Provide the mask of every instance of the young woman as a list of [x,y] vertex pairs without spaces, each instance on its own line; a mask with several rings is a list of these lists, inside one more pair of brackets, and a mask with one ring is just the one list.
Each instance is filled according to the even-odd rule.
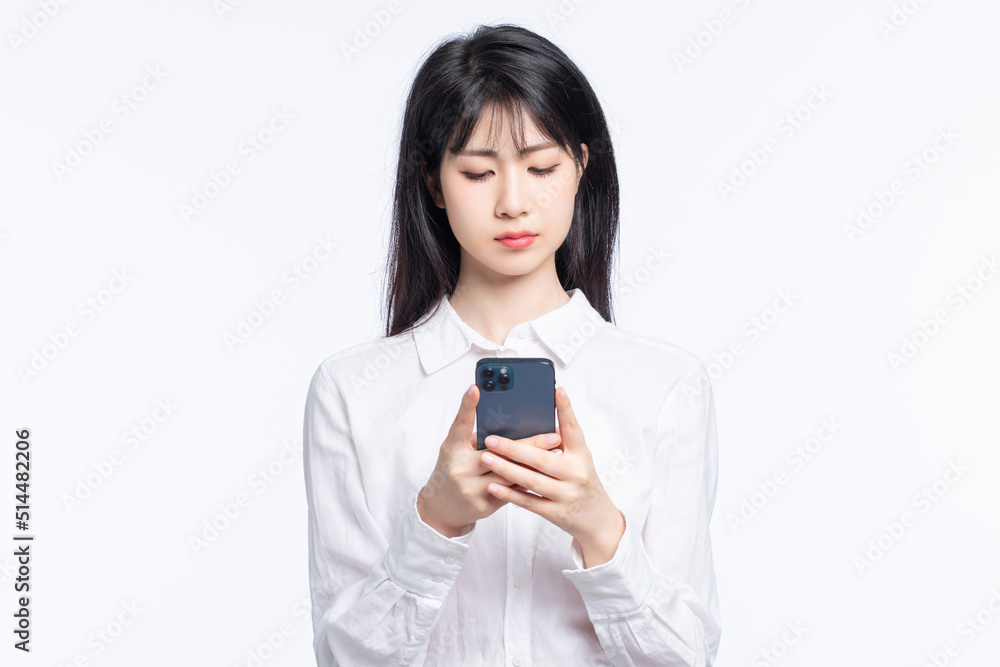
[[[406,665],[476,666],[646,665],[703,667],[714,663],[720,636],[720,618],[709,531],[717,480],[715,409],[705,367],[694,355],[668,342],[627,332],[612,323],[610,272],[618,234],[618,183],[610,136],[598,99],[580,70],[553,43],[517,25],[486,26],[437,46],[419,69],[406,103],[395,192],[385,337],[340,351],[319,364],[308,389],[303,432],[309,532],[309,565],[315,650],[319,666]],[[483,357],[547,357],[555,365],[557,432],[514,441],[495,436],[478,452],[474,429],[479,390],[473,381],[476,361]]]

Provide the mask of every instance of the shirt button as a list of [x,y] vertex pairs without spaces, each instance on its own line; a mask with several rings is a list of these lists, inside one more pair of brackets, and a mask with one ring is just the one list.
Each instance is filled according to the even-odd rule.
[[454,556],[450,555],[449,555],[445,557],[445,561],[449,564],[454,564],[457,560]]
[[529,332],[527,328],[525,327],[519,329],[518,334],[519,338],[526,338],[529,336]]
[[424,629],[419,629],[416,633],[416,637],[419,639],[424,639],[427,635],[427,631]]
[[525,577],[521,576],[517,576],[514,580],[514,586],[518,588],[522,588],[527,583]]
[[608,657],[612,659],[617,658],[618,656],[617,652],[613,651],[609,651],[607,654]]
[[434,574],[433,577],[434,581],[439,583],[443,581],[444,579],[443,575],[439,574]]
[[523,661],[521,657],[519,656],[515,656],[512,660],[512,664],[516,666],[514,667],[521,665]]

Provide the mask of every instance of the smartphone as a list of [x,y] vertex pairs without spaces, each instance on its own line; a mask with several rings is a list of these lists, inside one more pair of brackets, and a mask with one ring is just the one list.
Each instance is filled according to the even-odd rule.
[[481,390],[476,412],[478,450],[486,449],[485,438],[492,434],[514,440],[545,433],[555,432],[555,377],[553,361],[546,358],[483,358],[478,360],[475,371],[476,386]]

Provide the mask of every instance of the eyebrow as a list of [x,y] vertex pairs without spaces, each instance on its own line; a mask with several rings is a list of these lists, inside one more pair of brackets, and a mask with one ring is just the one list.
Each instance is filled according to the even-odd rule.
[[[456,155],[461,156],[497,157],[497,151],[480,148],[466,148],[455,153]],[[519,157],[523,157],[534,152],[558,146],[556,142],[550,141],[548,142],[527,147],[522,151],[518,152]]]

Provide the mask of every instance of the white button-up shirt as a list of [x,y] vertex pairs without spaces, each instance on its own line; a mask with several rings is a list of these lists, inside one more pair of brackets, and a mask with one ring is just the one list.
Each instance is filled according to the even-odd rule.
[[[422,322],[409,332],[356,345],[330,356],[319,365],[308,389],[304,419],[304,465],[308,505],[309,569],[315,651],[319,667],[422,665],[450,667],[645,665],[706,667],[714,662],[720,638],[720,616],[709,529],[717,485],[717,441],[713,399],[706,369],[696,356],[668,342],[631,333],[603,320],[578,288],[565,305],[513,328],[502,346],[492,342],[462,321],[445,296]],[[461,537],[447,538],[420,520],[415,499],[435,467],[439,451],[481,357],[548,357],[554,364],[557,384],[565,387],[604,488],[625,517],[625,531],[611,561],[584,569],[579,544],[566,532],[526,509],[508,502]]]

